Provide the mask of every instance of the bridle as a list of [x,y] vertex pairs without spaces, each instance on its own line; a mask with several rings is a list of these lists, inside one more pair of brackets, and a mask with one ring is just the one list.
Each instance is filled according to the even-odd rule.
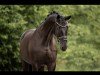
[[[67,36],[60,36],[62,37],[57,37],[59,42],[60,39],[64,39],[62,40],[67,41]],[[67,27],[67,25],[63,26],[61,25],[56,21],[55,21],[57,25],[63,28]],[[68,22],[67,21],[67,23],[68,23]]]
[[[63,28],[67,27],[67,25],[64,26],[60,25],[57,21],[56,23],[57,25]],[[67,23],[68,23],[68,22],[67,21]]]

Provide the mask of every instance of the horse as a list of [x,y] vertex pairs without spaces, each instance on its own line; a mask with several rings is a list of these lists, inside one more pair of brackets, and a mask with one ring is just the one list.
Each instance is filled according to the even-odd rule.
[[60,44],[61,49],[62,51],[66,51],[67,47],[67,41],[68,25],[68,21],[69,21],[71,17],[70,15],[68,16],[63,16],[57,12],[54,11],[48,14],[46,19],[35,29],[31,29],[24,32],[21,37],[20,40],[20,50],[21,60],[23,68],[23,71],[44,71],[44,66],[47,66],[47,70],[50,71],[55,71],[56,66],[57,50],[56,46],[56,42],[57,40]]

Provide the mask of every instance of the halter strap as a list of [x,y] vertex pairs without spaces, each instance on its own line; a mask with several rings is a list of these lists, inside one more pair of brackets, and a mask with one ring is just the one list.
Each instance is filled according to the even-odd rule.
[[62,36],[57,38],[60,40],[60,39],[67,40],[66,36]]
[[56,23],[57,25],[61,27],[67,27],[67,25],[64,26],[60,25],[57,21]]
[[[65,36],[58,37],[59,40],[63,38],[63,40],[67,40],[67,37],[66,36]],[[56,21],[55,21],[58,26],[66,28],[64,27],[67,27],[67,25],[63,26],[61,25]]]

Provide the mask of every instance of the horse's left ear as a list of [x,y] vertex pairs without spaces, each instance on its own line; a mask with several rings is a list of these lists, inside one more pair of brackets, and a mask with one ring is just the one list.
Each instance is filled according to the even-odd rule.
[[65,20],[70,20],[71,16],[67,16],[63,18],[65,18]]

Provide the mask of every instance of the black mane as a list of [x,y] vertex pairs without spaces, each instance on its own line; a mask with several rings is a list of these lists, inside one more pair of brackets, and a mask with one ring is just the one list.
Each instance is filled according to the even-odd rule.
[[61,15],[57,12],[55,11],[51,11],[53,12],[49,12],[49,13],[45,19],[40,25],[44,22],[45,22],[48,17],[53,14]]
[[53,12],[50,12],[47,16],[54,14],[57,14],[58,16],[59,13],[55,11],[51,11]]

